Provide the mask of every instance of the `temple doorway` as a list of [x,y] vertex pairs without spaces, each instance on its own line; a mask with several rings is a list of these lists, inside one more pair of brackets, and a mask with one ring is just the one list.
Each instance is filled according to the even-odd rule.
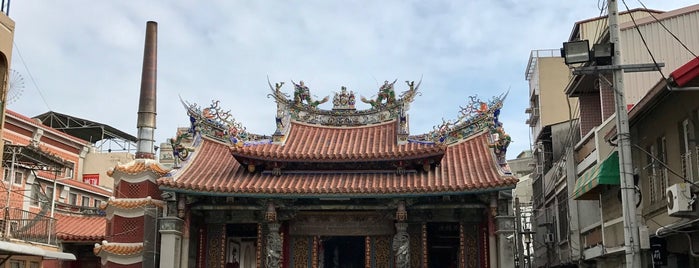
[[226,265],[223,267],[230,268],[254,268],[257,264],[256,258],[257,224],[228,224],[226,227],[226,242],[225,246],[226,250]]
[[459,237],[459,223],[432,223],[427,225],[428,239],[427,237],[428,245],[429,267],[440,268],[445,268],[458,267]]
[[319,258],[321,262],[319,266],[321,268],[359,268],[365,266],[365,238],[358,236],[332,236],[328,237],[323,237],[321,243],[321,250]]

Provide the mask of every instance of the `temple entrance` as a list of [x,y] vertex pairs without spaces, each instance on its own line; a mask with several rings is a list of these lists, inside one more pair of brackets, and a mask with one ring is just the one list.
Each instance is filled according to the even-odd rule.
[[365,266],[365,238],[358,236],[332,236],[328,237],[323,237],[321,243],[321,250],[319,258],[321,262],[319,266],[321,268],[359,268]]
[[257,224],[228,224],[226,227],[226,244],[224,245],[226,250],[226,263],[224,267],[229,268],[251,268],[256,267],[257,262],[256,259],[256,248]]
[[429,267],[442,268],[458,267],[459,237],[459,223],[431,223],[427,225],[428,231],[428,245]]

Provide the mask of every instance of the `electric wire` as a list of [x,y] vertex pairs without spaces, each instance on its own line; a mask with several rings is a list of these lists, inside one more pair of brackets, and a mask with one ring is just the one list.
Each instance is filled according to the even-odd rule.
[[24,59],[20,50],[16,42],[13,41],[14,47],[16,52],[19,57],[33,84],[41,98],[43,102],[46,106],[49,111],[53,111],[52,110],[47,101],[43,93],[31,72],[27,64]]
[[[641,31],[632,13],[631,13],[629,8],[625,0],[621,0],[626,9],[630,17],[635,29],[639,35],[640,38],[642,42],[653,62],[656,68],[662,77],[664,81],[668,81],[667,77],[664,74],[648,45],[645,38],[641,32]],[[666,88],[667,86],[669,90],[669,83],[666,83]]]
[[671,31],[651,12],[641,0],[637,0],[643,7],[650,16],[664,29],[677,41],[679,42],[681,46],[685,48],[694,58],[699,58],[690,48]]
[[[606,5],[606,0],[598,0],[598,8],[600,11],[599,15],[598,15],[596,24],[595,29],[595,34],[592,36],[596,39],[592,42],[596,43],[600,40],[604,32],[605,27],[603,23],[602,22],[604,21],[602,17],[606,9],[607,3]],[[599,37],[598,35],[599,32]]]

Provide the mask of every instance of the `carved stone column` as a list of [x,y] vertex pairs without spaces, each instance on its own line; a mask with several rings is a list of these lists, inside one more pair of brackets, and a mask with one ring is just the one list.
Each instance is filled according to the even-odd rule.
[[398,205],[396,213],[396,233],[393,239],[393,248],[395,259],[395,268],[410,268],[410,239],[407,230],[408,225],[405,221],[407,218],[407,212],[405,206],[405,204],[402,200]]
[[280,225],[277,221],[277,215],[276,210],[273,203],[269,202],[265,217],[268,222],[268,226],[267,247],[265,257],[266,257],[265,262],[267,268],[277,268],[281,267],[282,251],[282,240],[279,231]]

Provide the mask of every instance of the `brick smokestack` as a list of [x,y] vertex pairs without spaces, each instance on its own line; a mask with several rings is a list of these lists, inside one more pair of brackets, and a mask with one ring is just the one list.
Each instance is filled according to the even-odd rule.
[[138,159],[154,159],[154,131],[156,127],[156,91],[157,69],[157,22],[152,21],[148,21],[147,24],[145,41],[139,104],[137,124],[138,134],[137,151],[135,157]]

